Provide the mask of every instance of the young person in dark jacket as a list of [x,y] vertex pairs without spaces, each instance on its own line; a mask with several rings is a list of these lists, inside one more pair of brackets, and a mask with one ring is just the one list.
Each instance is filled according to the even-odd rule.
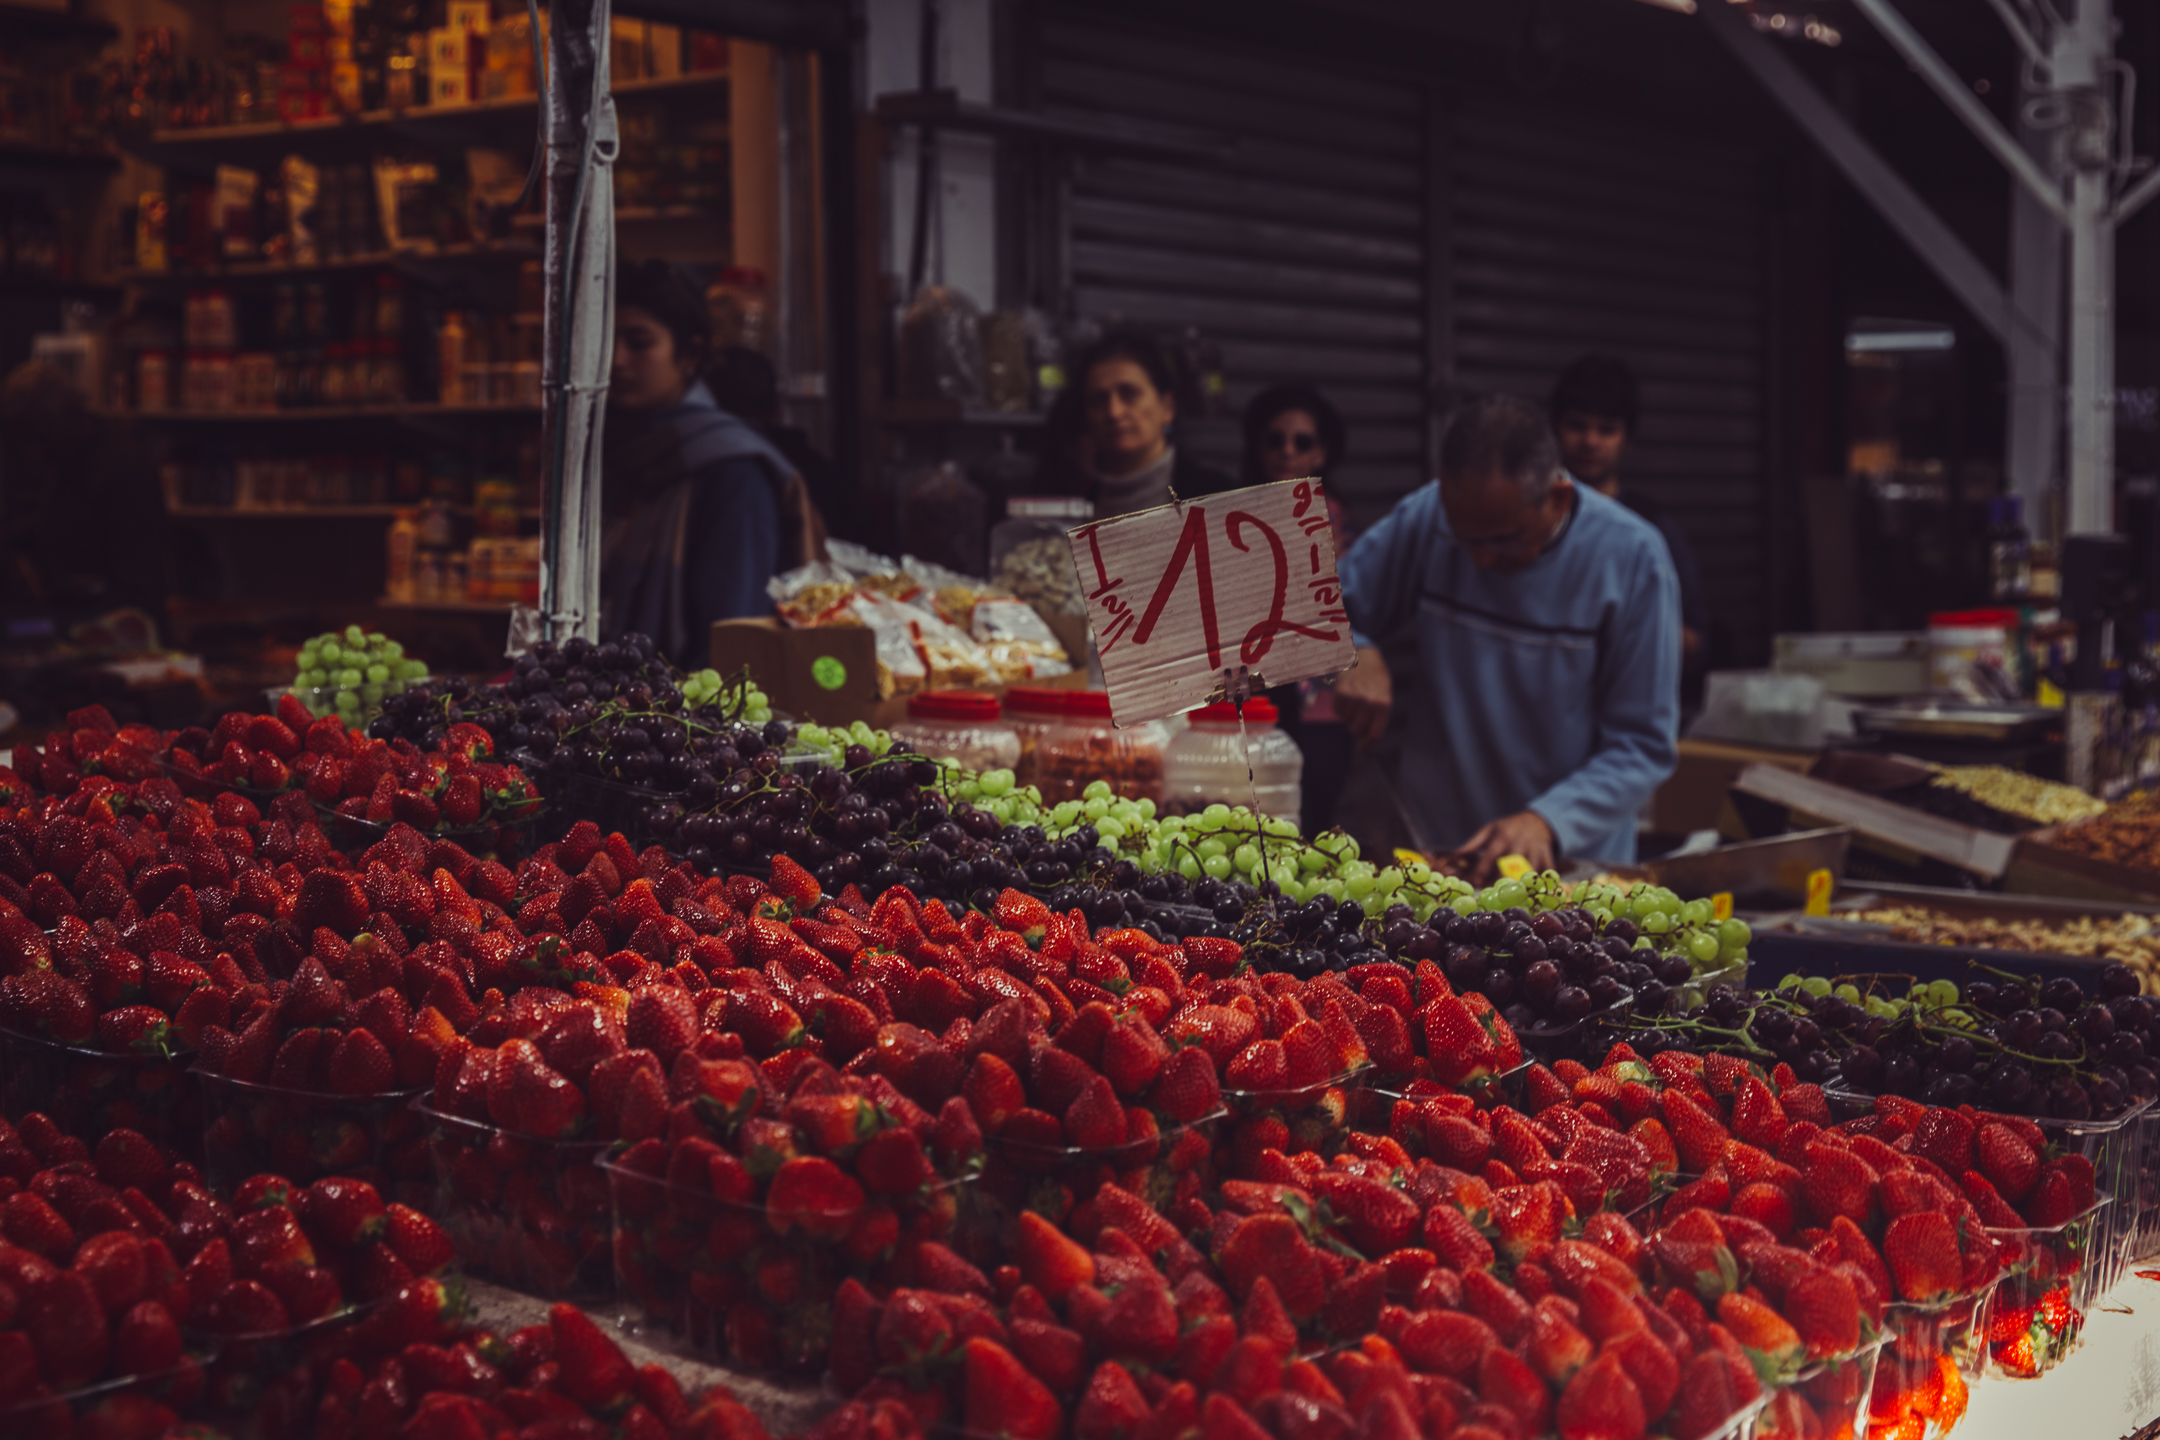
[[1141,332],[1114,330],[1083,351],[1069,372],[1071,382],[1051,416],[1049,441],[1062,488],[1093,500],[1098,520],[1171,503],[1173,488],[1177,498],[1190,499],[1236,488],[1237,482],[1176,447],[1172,431],[1177,413],[1175,374],[1161,346]]
[[602,636],[645,632],[678,664],[703,665],[712,620],[770,613],[765,583],[778,572],[822,553],[823,528],[792,463],[746,421],[719,408],[698,374],[710,348],[710,324],[703,297],[672,267],[658,260],[621,267],[617,282],[615,355],[611,372],[603,464]]

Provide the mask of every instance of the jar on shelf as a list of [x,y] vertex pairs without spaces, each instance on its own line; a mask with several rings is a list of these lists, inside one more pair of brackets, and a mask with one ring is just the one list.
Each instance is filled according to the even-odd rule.
[[1215,803],[1255,806],[1262,815],[1299,821],[1301,800],[1302,755],[1295,741],[1277,727],[1277,710],[1269,700],[1257,697],[1246,701],[1242,736],[1237,706],[1225,703],[1207,705],[1188,713],[1189,725],[1171,740],[1166,750],[1162,809],[1165,814],[1194,814]]
[[1016,786],[1035,784],[1036,754],[1041,738],[1059,722],[1065,711],[1069,690],[1040,686],[1013,686],[1006,690],[1003,703],[1005,719],[1018,736],[1020,744],[1019,760],[1014,767]]
[[896,742],[933,759],[952,758],[965,768],[978,771],[1012,768],[1020,757],[1020,741],[1012,727],[1002,721],[998,699],[984,691],[940,690],[919,692],[909,699],[907,720],[891,730]]
[[1079,798],[1090,783],[1101,779],[1121,798],[1161,801],[1168,732],[1158,721],[1119,729],[1112,724],[1110,701],[1106,691],[1067,691],[1064,712],[1039,741],[1035,759],[1035,782],[1046,805]]

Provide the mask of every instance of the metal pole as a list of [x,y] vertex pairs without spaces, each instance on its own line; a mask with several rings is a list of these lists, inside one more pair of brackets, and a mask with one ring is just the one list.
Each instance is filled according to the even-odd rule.
[[[2007,370],[2005,476],[2007,491],[2023,499],[2026,521],[2036,536],[2051,540],[2061,537],[2062,445],[2064,422],[2063,324],[2067,238],[2065,228],[2024,185],[2010,187],[2009,282],[2012,306],[2047,328],[2043,331],[2018,326],[2003,337]],[[2064,148],[2053,143],[2055,132],[2038,129],[2021,120],[2020,136],[2033,156],[2054,171],[2061,163]],[[2027,100],[2049,92],[2028,75],[2019,86],[2020,113]]]
[[558,0],[552,7],[549,47],[543,406],[545,536],[540,599],[544,627],[550,639],[597,638],[599,618],[600,455],[603,409],[613,342],[614,236],[611,168],[619,137],[608,75],[609,0]]
[[2069,105],[2068,153],[2071,166],[2068,331],[2068,491],[2064,533],[2072,536],[2114,532],[2114,254],[2111,191],[2114,144],[2107,66],[2113,48],[2112,0],[2079,0],[2075,19],[2057,27],[2051,54],[2052,81]]
[[2059,187],[2003,127],[1969,87],[1934,51],[1887,0],[1852,0],[1855,5],[1986,147],[2059,219],[2068,220]]

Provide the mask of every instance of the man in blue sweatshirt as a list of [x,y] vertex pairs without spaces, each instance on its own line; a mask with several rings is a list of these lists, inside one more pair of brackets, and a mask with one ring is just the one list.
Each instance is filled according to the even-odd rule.
[[[1466,402],[1451,419],[1440,450],[1440,478],[1413,493],[1359,539],[1339,565],[1347,608],[1361,636],[1377,637],[1414,620],[1427,688],[1406,723],[1401,785],[1434,844],[1452,848],[1483,884],[1503,855],[1520,854],[1540,870],[1562,856],[1612,861],[1635,858],[1635,814],[1675,766],[1680,656],[1679,584],[1664,540],[1648,521],[1567,476],[1543,413],[1520,399],[1495,395]],[[1369,739],[1383,731],[1393,694],[1380,654],[1361,639],[1358,666],[1337,680],[1337,704],[1354,730]]]

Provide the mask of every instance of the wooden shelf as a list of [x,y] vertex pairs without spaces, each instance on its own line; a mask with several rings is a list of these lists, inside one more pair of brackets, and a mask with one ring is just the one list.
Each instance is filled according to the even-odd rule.
[[134,285],[201,285],[222,282],[271,281],[347,272],[389,269],[422,270],[435,266],[485,264],[508,259],[522,260],[539,258],[541,251],[537,245],[501,242],[480,242],[445,246],[432,250],[406,249],[377,251],[301,264],[270,262],[242,262],[212,269],[160,271],[125,270],[121,280]]
[[267,411],[206,411],[124,412],[126,418],[148,423],[199,426],[300,424],[376,420],[408,421],[536,418],[542,413],[539,406],[513,405],[455,405],[412,404],[387,406],[317,407]]
[[[373,144],[394,133],[444,143],[461,143],[476,134],[532,125],[537,115],[537,97],[518,97],[454,106],[386,110],[297,122],[268,122],[188,129],[157,130],[147,140],[128,144],[127,149],[154,163],[184,169],[207,170],[221,163],[237,164],[262,153],[274,160],[301,144]],[[725,90],[729,75],[719,72],[625,83],[611,92],[618,101],[669,100]]]
[[68,10],[16,4],[0,4],[0,36],[16,39],[59,41],[103,46],[116,40],[120,33],[118,27],[104,20],[75,14]]
[[445,612],[450,613],[481,613],[495,615],[507,615],[514,602],[499,601],[398,601],[385,596],[377,599],[375,603],[379,608],[396,610]]
[[0,139],[0,169],[77,170],[102,174],[119,168],[120,158],[115,152],[26,141]]
[[[400,504],[323,504],[292,506],[260,506],[168,505],[165,511],[169,517],[196,519],[328,520],[339,519],[390,519],[403,511],[429,508],[425,501]],[[539,518],[542,513],[538,507],[519,507],[520,518]],[[475,508],[464,504],[447,507],[455,515],[472,515]]]

